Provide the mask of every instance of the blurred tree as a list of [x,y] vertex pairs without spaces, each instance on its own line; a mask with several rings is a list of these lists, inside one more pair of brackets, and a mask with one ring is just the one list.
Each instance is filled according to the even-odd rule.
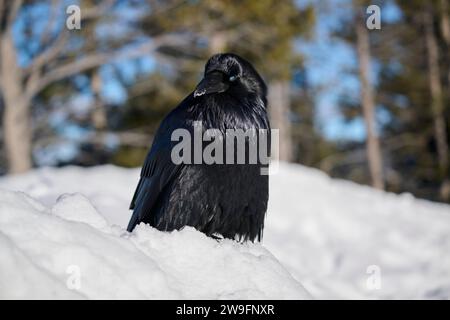
[[336,147],[334,143],[325,139],[317,128],[316,121],[316,111],[313,98],[317,95],[317,91],[310,85],[308,71],[305,66],[298,66],[293,68],[294,80],[291,85],[291,115],[292,123],[291,128],[293,144],[293,161],[308,166],[319,167],[322,160],[326,157],[336,152]]
[[425,38],[426,42],[429,82],[429,88],[431,96],[431,110],[433,116],[434,130],[434,137],[435,137],[440,175],[443,179],[447,177],[448,173],[449,159],[449,152],[444,114],[444,107],[439,60],[439,50],[434,28],[434,16],[435,16],[432,5],[427,5],[423,12],[423,21],[425,32]]
[[373,91],[373,87],[371,83],[371,62],[369,34],[366,24],[366,19],[364,15],[364,10],[366,6],[362,7],[360,1],[354,0],[356,36],[356,44],[359,63],[359,74],[361,90],[361,101],[366,130],[367,158],[371,178],[372,186],[378,189],[384,189],[384,182],[382,156],[379,139],[376,132],[375,109],[375,103]]
[[[365,0],[352,0],[348,5],[349,14],[336,30],[335,36],[347,43],[354,51],[358,62],[357,67],[353,70],[348,70],[350,74],[355,76],[359,81],[359,88],[360,94],[359,98],[352,97],[351,93],[345,93],[339,100],[340,110],[349,121],[359,118],[363,118],[366,137],[364,144],[352,142],[344,143],[339,146],[340,153],[328,157],[322,161],[321,168],[326,168],[336,175],[343,177],[351,176],[353,180],[363,183],[368,183],[379,189],[385,189],[385,170],[380,139],[382,132],[377,117],[379,106],[376,102],[378,97],[373,82],[373,76],[372,72],[373,58],[371,52],[371,45],[372,39],[377,30],[368,30],[366,23],[367,19],[366,10],[371,3]],[[360,148],[365,148],[365,155],[361,152]]]
[[[444,116],[447,120],[446,126],[450,129],[450,109],[449,105],[450,101],[450,54],[447,53],[450,51],[450,17],[449,19],[450,11],[450,6],[448,0],[440,0],[439,4],[440,22],[440,30],[445,44],[444,49],[444,60],[446,64],[447,75],[446,80],[446,93],[443,97],[447,105],[447,110],[444,110]],[[446,169],[447,172],[444,177],[444,180],[441,186],[441,198],[447,201],[450,201],[450,179],[449,164]],[[447,143],[448,145],[448,138]]]
[[[314,14],[312,6],[299,7],[295,1],[277,1],[273,0],[251,1],[191,1],[178,5],[172,5],[170,9],[157,16],[152,15],[142,20],[142,28],[151,36],[162,33],[174,33],[192,37],[190,49],[173,47],[162,48],[156,58],[163,62],[167,62],[177,71],[170,73],[179,75],[173,76],[169,91],[180,92],[175,96],[180,97],[191,89],[198,80],[205,60],[212,54],[227,51],[236,53],[250,60],[264,76],[268,84],[269,94],[269,112],[272,128],[280,129],[280,159],[285,160],[293,160],[295,144],[291,127],[293,123],[292,92],[293,69],[302,64],[301,57],[294,47],[295,40],[309,35],[314,22]],[[154,11],[162,11],[162,8],[170,6],[168,2],[150,1],[150,5]],[[149,101],[159,104],[153,96]],[[158,95],[158,101],[168,100]],[[167,108],[171,108],[176,104],[170,104]]]
[[[24,1],[20,0],[8,1],[1,0],[0,5],[0,89],[4,105],[3,120],[3,137],[8,165],[11,173],[23,172],[32,167],[32,148],[33,126],[31,116],[32,101],[40,92],[53,83],[86,71],[103,64],[121,59],[129,59],[148,54],[165,44],[180,40],[181,39],[163,35],[145,41],[137,34],[116,35],[99,39],[96,35],[96,25],[119,13],[114,8],[119,1],[110,0],[96,1],[81,1],[81,30],[69,30],[66,26],[66,12],[67,4],[63,1],[49,1],[45,4],[50,10],[50,15],[41,33],[37,33],[33,26],[36,22],[34,13],[44,4],[39,1]],[[20,22],[23,27],[20,33],[15,32],[14,26]],[[19,55],[28,57],[25,63],[19,63]],[[22,45],[18,46],[20,36]]]
[[382,32],[372,32],[372,52],[380,68],[377,84],[378,109],[384,113],[384,121],[382,125],[383,139],[383,148],[385,152],[387,189],[398,192],[409,191],[418,196],[435,200],[449,200],[446,186],[448,179],[448,144],[449,132],[446,124],[448,117],[448,53],[442,21],[446,17],[442,10],[442,1],[434,1],[427,4],[422,1],[414,1],[404,2],[398,1],[397,4],[402,13],[400,18],[390,22],[383,22]]

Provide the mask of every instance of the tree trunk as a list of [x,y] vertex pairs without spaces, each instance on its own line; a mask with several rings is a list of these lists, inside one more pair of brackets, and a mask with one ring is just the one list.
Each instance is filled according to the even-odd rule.
[[439,60],[437,40],[436,39],[433,28],[433,17],[430,11],[426,11],[424,14],[425,34],[427,51],[429,86],[431,97],[431,101],[433,117],[435,141],[437,146],[438,160],[441,175],[445,178],[448,168],[448,146],[443,109],[442,88],[439,71]]
[[269,92],[268,96],[269,114],[272,129],[279,129],[279,160],[286,161],[292,161],[293,151],[293,145],[291,133],[291,125],[289,120],[290,100],[290,86],[288,81],[279,80],[269,83],[268,88]]
[[28,100],[24,95],[24,90],[22,86],[21,71],[17,63],[16,56],[16,52],[10,31],[2,34],[0,41],[0,57],[1,61],[0,75],[2,87],[4,103],[3,126],[4,143],[5,143],[6,156],[8,163],[8,169],[10,173],[21,173],[27,171],[32,167],[31,151],[31,124],[29,110],[30,104]]
[[[442,15],[441,26],[441,32],[445,41],[447,50],[450,50],[450,20],[448,12],[449,8],[448,0],[441,0],[441,6],[440,10]],[[441,186],[440,190],[440,194],[441,198],[445,201],[450,201],[450,178],[447,171],[447,174]],[[450,95],[449,97],[450,87],[450,68],[448,68],[447,73],[447,101],[450,101]],[[447,66],[450,66],[450,58],[447,54]],[[450,126],[450,118],[447,122],[447,125]],[[447,106],[448,109],[448,103]]]
[[440,3],[440,9],[442,16],[441,26],[442,30],[443,37],[445,38],[446,42],[450,42],[450,25],[448,13],[449,6],[448,5],[448,0],[441,0]]
[[92,121],[93,125],[97,132],[105,130],[107,126],[107,116],[106,107],[105,103],[101,100],[102,80],[100,76],[99,70],[95,70],[92,74],[91,85],[91,89],[93,93],[94,99],[94,108],[92,112]]
[[361,100],[367,136],[366,149],[368,163],[372,182],[372,186],[378,189],[384,189],[384,183],[382,157],[379,139],[375,131],[375,105],[372,85],[370,82],[370,55],[369,36],[362,16],[358,15],[356,23],[357,48],[359,64],[359,74],[361,86]]
[[[448,12],[449,9],[448,0],[441,0],[440,3],[441,21],[440,25],[441,27],[441,31],[442,35],[447,47],[447,50],[450,50],[450,20]],[[449,85],[450,83],[450,67],[448,71],[447,69],[447,81]]]

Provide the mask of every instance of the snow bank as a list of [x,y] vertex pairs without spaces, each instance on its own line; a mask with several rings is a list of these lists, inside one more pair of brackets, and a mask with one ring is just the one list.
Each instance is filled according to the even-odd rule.
[[[0,188],[23,191],[40,201],[34,201],[23,195],[3,193],[0,203],[0,294],[14,291],[16,296],[63,296],[67,294],[80,297],[162,297],[216,298],[273,297],[277,298],[304,297],[304,292],[267,250],[316,298],[376,298],[401,299],[420,298],[437,299],[450,298],[450,206],[419,200],[408,194],[396,195],[375,190],[349,182],[331,179],[320,171],[296,165],[281,164],[279,172],[270,177],[270,198],[263,245],[240,245],[227,241],[218,243],[191,229],[169,234],[158,232],[148,227],[139,227],[130,237],[123,231],[130,216],[128,206],[139,175],[139,169],[126,169],[109,166],[89,168],[68,167],[61,169],[43,168],[24,175],[0,178]],[[69,275],[65,269],[72,264],[81,264],[81,291],[68,290],[65,282]],[[62,193],[81,194],[65,196],[56,202]],[[8,196],[16,199],[8,202]]]
[[365,299],[379,298],[390,299],[450,299],[450,206],[416,199],[410,194],[397,195],[379,191],[347,181],[332,179],[320,171],[296,165],[283,165],[278,174],[271,177],[269,208],[264,244],[288,269],[305,287],[316,298],[342,298]]
[[51,209],[21,192],[0,191],[0,298],[72,298],[113,299],[117,298],[156,299],[222,299],[309,298],[308,294],[262,245],[240,244],[226,240],[219,243],[189,227],[179,232],[164,233],[142,224],[131,235],[118,226],[109,226],[103,216],[80,194],[68,194],[60,197]]

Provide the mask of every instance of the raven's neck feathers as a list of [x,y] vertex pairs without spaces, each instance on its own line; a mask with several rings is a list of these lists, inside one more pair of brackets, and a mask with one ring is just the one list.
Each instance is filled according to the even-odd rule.
[[267,120],[266,103],[266,98],[255,95],[250,95],[238,99],[226,94],[217,94],[215,95],[209,95],[199,98],[192,98],[191,102],[186,110],[191,121],[201,121],[204,129],[214,128],[224,132],[228,129],[269,129],[269,124]]

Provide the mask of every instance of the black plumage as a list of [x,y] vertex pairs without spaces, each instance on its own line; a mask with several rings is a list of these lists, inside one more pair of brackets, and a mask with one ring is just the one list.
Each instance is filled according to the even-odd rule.
[[160,230],[169,231],[187,226],[191,226],[210,236],[221,235],[226,238],[252,241],[261,239],[268,199],[268,175],[261,175],[261,168],[266,166],[259,158],[257,164],[174,164],[171,158],[171,149],[177,142],[171,141],[172,132],[176,129],[183,128],[192,132],[194,121],[202,121],[203,130],[211,128],[219,129],[225,135],[227,129],[270,129],[266,111],[266,97],[267,91],[265,83],[249,62],[234,54],[217,54],[210,58],[205,67],[204,78],[198,85],[195,91],[190,94],[173,110],[163,120],[154,138],[153,144],[146,158],[141,172],[141,176],[130,206],[134,210],[128,226],[130,233],[139,222],[147,223]]

